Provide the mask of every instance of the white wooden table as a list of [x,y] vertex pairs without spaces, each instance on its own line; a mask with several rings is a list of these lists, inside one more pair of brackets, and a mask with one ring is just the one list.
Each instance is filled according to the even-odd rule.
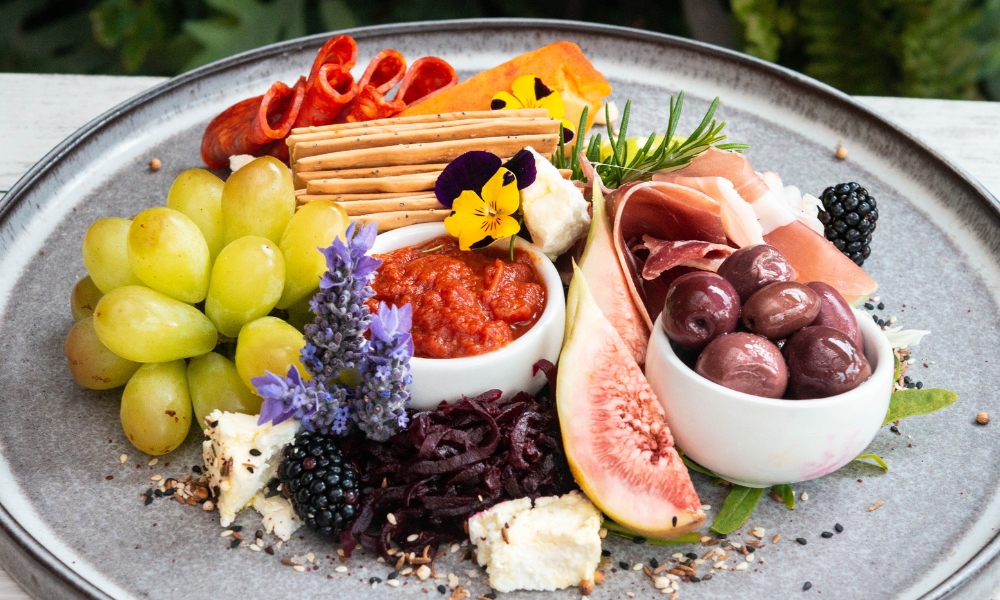
[[[52,147],[88,121],[128,98],[160,82],[163,78],[59,75],[0,74],[0,195],[6,193],[23,174]],[[996,196],[1000,197],[1000,103],[872,97],[861,97],[860,100],[923,139],[956,162],[981,182]],[[26,600],[30,597],[0,568],[0,600]],[[1000,598],[995,590],[994,598]]]

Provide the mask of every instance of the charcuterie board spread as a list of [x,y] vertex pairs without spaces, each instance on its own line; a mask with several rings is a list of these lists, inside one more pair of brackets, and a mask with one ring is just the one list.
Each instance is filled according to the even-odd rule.
[[[857,459],[887,465],[867,448],[882,426],[949,407],[958,396],[911,377],[912,349],[928,333],[880,315],[877,276],[864,270],[884,207],[862,181],[832,181],[814,197],[744,155],[754,139],[729,140],[712,101],[695,128],[681,128],[684,92],[670,96],[667,117],[655,131],[636,132],[629,123],[632,106],[665,99],[633,98],[619,106],[609,100],[613,88],[577,46],[564,40],[543,46],[463,80],[445,59],[381,50],[355,80],[359,54],[354,38],[342,34],[327,41],[294,84],[279,83],[220,112],[204,130],[200,148],[205,167],[181,171],[160,204],[128,218],[107,216],[92,222],[81,243],[87,273],[73,289],[65,352],[74,381],[91,390],[121,389],[120,427],[137,450],[167,460],[194,428],[204,433],[203,461],[181,476],[155,479],[139,502],[174,501],[214,515],[232,547],[273,555],[303,527],[320,534],[335,562],[360,555],[393,568],[369,584],[397,587],[416,580],[454,600],[523,590],[595,592],[612,571],[636,568],[645,574],[643,591],[678,599],[686,586],[761,568],[759,551],[781,537],[754,526],[742,541],[731,540],[765,496],[795,508],[795,484],[828,475]],[[687,549],[647,564],[617,564],[603,546],[608,536]],[[461,551],[489,587],[473,592],[467,577],[437,570],[435,560]],[[690,472],[703,473],[730,491],[710,521]],[[729,448],[711,431],[756,422],[754,448]],[[294,571],[313,571],[315,555],[280,558]],[[240,512],[259,512],[257,533],[233,523]]]

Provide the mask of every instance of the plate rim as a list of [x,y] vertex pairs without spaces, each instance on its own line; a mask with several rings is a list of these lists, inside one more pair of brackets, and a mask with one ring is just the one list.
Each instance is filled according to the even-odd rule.
[[[291,51],[298,51],[320,44],[332,35],[350,35],[358,40],[412,33],[443,33],[476,29],[497,32],[508,30],[551,30],[621,38],[689,51],[765,73],[787,84],[817,93],[836,103],[839,110],[857,114],[891,131],[913,150],[923,153],[925,158],[941,166],[1000,221],[1000,201],[967,171],[911,133],[847,94],[808,76],[746,54],[695,40],[622,26],[567,20],[524,18],[473,18],[374,25],[327,32],[275,43],[250,50],[210,63],[164,81],[117,105],[88,122],[58,144],[21,176],[0,201],[0,225],[9,220],[12,211],[23,199],[58,163],[90,137],[154,98],[220,73]],[[110,596],[80,575],[53,554],[30,533],[0,503],[0,563],[20,586],[33,598],[47,598],[43,593],[59,591],[61,597],[86,598],[90,600],[110,600]],[[952,595],[979,575],[1000,555],[1000,536],[999,532],[963,565],[922,596],[922,600],[935,600]]]

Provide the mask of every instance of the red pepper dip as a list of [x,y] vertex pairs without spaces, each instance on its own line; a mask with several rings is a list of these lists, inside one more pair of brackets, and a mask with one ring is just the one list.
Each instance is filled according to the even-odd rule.
[[410,302],[413,313],[411,332],[415,348],[415,356],[426,358],[454,358],[478,355],[502,348],[531,328],[543,312],[546,300],[545,289],[532,263],[531,254],[515,248],[514,261],[510,262],[508,249],[488,248],[463,252],[454,237],[442,236],[416,245],[377,255],[383,262],[372,285],[376,294],[368,303],[376,308],[379,301],[400,306]]

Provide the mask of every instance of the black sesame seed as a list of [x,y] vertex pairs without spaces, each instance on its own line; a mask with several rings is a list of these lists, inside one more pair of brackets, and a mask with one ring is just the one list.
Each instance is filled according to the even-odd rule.
[[916,386],[916,384],[911,382],[912,383],[907,384],[906,387],[908,389],[914,389]]
[[234,549],[239,547],[241,543],[241,540],[235,539],[233,539],[230,544],[230,549]]
[[244,526],[238,525],[233,525],[228,528],[234,532],[238,533],[242,531],[243,527]]
[[157,497],[158,498],[163,496],[163,492],[161,490],[157,489],[154,492],[155,497]]
[[812,586],[811,582],[808,582],[808,581],[804,583],[802,588],[804,592],[805,591],[808,591]]
[[659,567],[659,563],[657,559],[652,557],[649,561],[650,567],[654,569]]
[[252,448],[249,452],[250,455],[255,456],[259,456],[262,454],[258,449],[254,448]]
[[633,543],[638,544],[643,544],[646,542],[646,538],[639,536],[637,536],[632,539]]
[[672,524],[675,528],[677,525],[677,520],[678,522],[677,516],[673,516],[672,519]]
[[873,319],[873,321],[877,323],[878,321],[879,320],[877,315],[872,315]]
[[619,561],[618,565],[621,569],[625,570],[629,569],[629,564],[623,561]]
[[168,497],[173,496],[176,490],[174,488],[170,488],[165,490],[164,489],[163,496]]
[[685,554],[686,557],[692,560],[694,560],[698,558],[698,555],[692,552],[690,552]]
[[214,428],[218,426],[219,422],[219,421],[215,420],[217,421],[213,421],[209,424],[211,428]]
[[374,584],[383,582],[381,581],[383,580],[377,577],[371,577],[369,580],[369,584]]
[[834,534],[829,531],[825,531],[821,533],[821,537],[824,538],[832,538]]
[[806,545],[807,544],[807,540],[805,538],[799,537],[800,538],[796,538],[796,542],[802,545]]
[[264,534],[262,530],[257,530],[255,533],[255,537],[256,539],[260,539],[262,538]]
[[387,580],[397,579],[399,575],[399,571],[391,571],[387,576]]
[[697,583],[701,581],[701,580],[702,579],[697,576],[691,576],[689,580],[692,583]]
[[864,307],[869,310],[873,310],[875,308],[873,304],[869,302],[865,302],[867,303],[864,303]]
[[197,465],[196,465],[192,467],[192,471],[195,473],[201,474],[203,471],[201,467]]
[[912,381],[910,377],[908,376],[904,376],[903,381],[904,379],[904,383],[908,384]]
[[264,550],[268,555],[272,555],[273,556],[275,552],[272,546],[267,546]]
[[883,302],[879,302],[877,306],[878,310],[883,310],[885,309],[885,305]]
[[890,431],[894,433],[899,433],[899,432],[898,428],[894,425],[890,427]]
[[707,581],[711,580],[713,576],[710,574],[706,574],[702,578],[701,577],[702,581]]
[[602,550],[602,556],[606,557],[610,557],[611,556],[611,552],[608,550]]
[[835,531],[838,533],[842,533],[844,530],[844,528],[840,523],[836,523],[834,527]]
[[885,327],[886,323],[883,319],[878,319],[877,322],[880,327]]
[[154,497],[151,495],[149,495],[145,497],[144,505],[148,506],[149,505],[154,501]]
[[447,591],[447,589],[445,585],[438,585],[437,587],[437,591],[441,594],[445,594]]
[[252,475],[254,472],[254,471],[253,467],[248,466],[247,469]]
[[497,598],[497,594],[494,592],[490,592],[486,594],[484,594],[484,597],[491,599],[489,600],[494,600]]

